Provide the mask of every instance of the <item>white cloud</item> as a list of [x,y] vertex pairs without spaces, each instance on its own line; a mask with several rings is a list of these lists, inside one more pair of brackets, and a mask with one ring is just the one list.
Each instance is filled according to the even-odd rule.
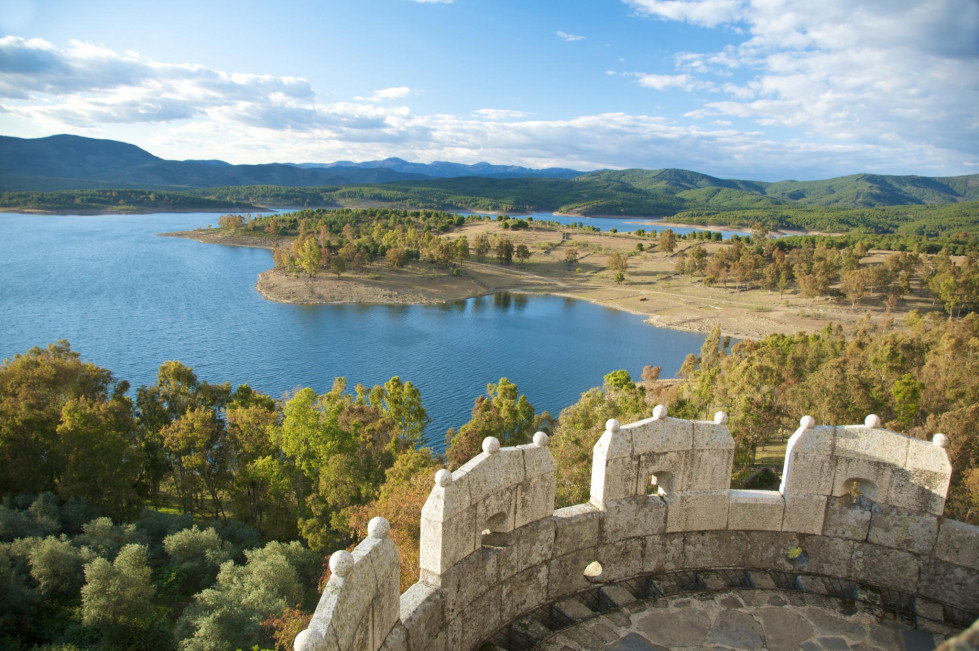
[[585,40],[587,37],[570,33],[568,33],[560,30],[556,32],[556,35],[562,39],[567,42],[573,42],[578,41]]
[[473,115],[490,120],[501,120],[518,119],[527,117],[527,113],[518,110],[496,109],[484,108],[473,111]]
[[979,41],[979,3],[971,0],[821,0],[817,11],[809,0],[623,0],[642,15],[712,27],[744,28],[746,35],[742,43],[716,52],[679,53],[673,57],[679,74],[640,76],[640,84],[656,89],[675,88],[690,90],[700,88],[693,79],[710,84],[713,76],[740,77],[741,82],[719,84],[728,99],[709,102],[685,115],[691,119],[728,116],[750,119],[763,126],[791,128],[811,139],[860,143],[867,147],[902,147],[909,151],[928,149],[930,158],[979,158],[979,134],[974,111],[979,104]]
[[644,73],[624,73],[625,75],[636,77],[640,86],[660,90],[664,90],[675,88],[690,91],[698,89],[704,89],[713,88],[713,84],[696,78],[688,74],[668,75],[664,75]]
[[666,19],[683,21],[707,27],[712,27],[736,20],[741,14],[744,4],[743,0],[623,0],[627,4],[633,6],[639,15],[654,16]]
[[408,87],[403,86],[376,90],[370,97],[355,97],[356,100],[368,102],[377,102],[395,99],[401,99],[416,93],[417,92]]

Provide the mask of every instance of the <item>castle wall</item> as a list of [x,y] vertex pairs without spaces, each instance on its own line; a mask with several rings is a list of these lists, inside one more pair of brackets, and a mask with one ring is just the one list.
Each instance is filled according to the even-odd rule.
[[[474,648],[502,627],[534,609],[588,589],[631,578],[684,570],[759,570],[758,582],[779,571],[802,582],[837,580],[915,595],[915,612],[940,621],[949,607],[979,613],[979,528],[941,517],[951,471],[941,434],[929,443],[884,430],[875,415],[859,426],[819,427],[807,416],[788,443],[782,484],[779,491],[730,490],[734,445],[722,412],[711,422],[672,419],[658,406],[652,418],[623,426],[612,419],[594,448],[590,503],[554,510],[555,465],[542,432],[532,445],[503,449],[492,437],[484,441],[483,452],[455,472],[441,471],[422,513],[420,580],[400,597],[398,617],[390,617],[391,595],[397,596],[397,580],[383,584],[347,575],[336,586],[328,585],[308,631],[296,639],[296,649],[395,649],[412,651]],[[391,568],[388,551],[372,557],[375,578]],[[338,620],[349,617],[363,617],[374,609],[368,632]]]

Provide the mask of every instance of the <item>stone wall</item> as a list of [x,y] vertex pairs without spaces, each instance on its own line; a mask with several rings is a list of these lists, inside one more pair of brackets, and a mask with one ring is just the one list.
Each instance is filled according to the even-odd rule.
[[554,510],[555,465],[542,432],[531,445],[502,449],[494,437],[483,441],[483,452],[455,472],[440,470],[422,512],[420,580],[402,595],[396,612],[398,559],[383,519],[375,519],[369,536],[352,554],[338,552],[330,558],[334,572],[308,629],[296,638],[296,650],[341,649],[453,650],[474,648],[514,621],[542,606],[594,588],[666,573],[724,570],[724,575],[757,573],[756,583],[785,575],[793,589],[805,589],[806,582],[831,581],[853,592],[869,588],[910,596],[915,616],[956,623],[979,612],[979,528],[941,517],[951,472],[941,433],[929,443],[881,429],[878,417],[869,415],[864,425],[817,427],[808,415],[790,439],[779,491],[730,490],[734,445],[723,412],[710,422],[673,419],[659,405],[652,418],[623,426],[611,419],[594,448],[590,503]]

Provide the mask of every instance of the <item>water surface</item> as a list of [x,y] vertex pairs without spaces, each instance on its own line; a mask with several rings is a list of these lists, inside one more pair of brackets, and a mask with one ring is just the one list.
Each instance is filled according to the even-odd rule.
[[165,213],[149,215],[47,216],[0,213],[0,359],[64,338],[87,360],[107,368],[134,386],[153,383],[158,365],[173,358],[193,367],[199,378],[212,382],[246,383],[273,396],[305,385],[325,393],[336,376],[346,376],[349,385],[382,383],[395,374],[419,387],[432,420],[426,436],[440,450],[446,428],[467,422],[474,398],[504,375],[514,382],[536,408],[556,414],[610,371],[625,368],[636,378],[645,364],[662,365],[665,377],[675,374],[687,353],[699,350],[704,335],[652,328],[641,317],[572,299],[549,296],[506,294],[480,297],[441,306],[287,305],[265,301],[253,288],[258,274],[272,265],[268,250],[213,245],[153,234],[216,224],[217,215],[202,213]]

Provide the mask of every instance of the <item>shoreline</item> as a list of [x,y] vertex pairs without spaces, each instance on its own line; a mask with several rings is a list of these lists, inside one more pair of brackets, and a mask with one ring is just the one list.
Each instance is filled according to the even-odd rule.
[[[457,276],[418,265],[396,270],[385,267],[370,267],[363,273],[346,273],[338,278],[324,270],[313,279],[296,276],[271,268],[259,274],[254,286],[263,299],[286,304],[440,305],[503,292],[551,295],[579,300],[643,317],[644,322],[654,327],[705,334],[719,323],[724,335],[737,339],[760,339],[774,332],[793,334],[799,331],[817,331],[839,314],[817,318],[802,316],[792,309],[759,310],[757,305],[734,294],[698,296],[685,286],[675,288],[671,283],[641,284],[606,284],[593,277],[548,277],[518,264],[507,266],[470,261],[459,266],[464,272]],[[217,229],[159,234],[168,237],[179,237],[207,244],[273,249],[276,244],[285,245],[292,239],[288,237],[256,241],[254,237],[220,233]]]

